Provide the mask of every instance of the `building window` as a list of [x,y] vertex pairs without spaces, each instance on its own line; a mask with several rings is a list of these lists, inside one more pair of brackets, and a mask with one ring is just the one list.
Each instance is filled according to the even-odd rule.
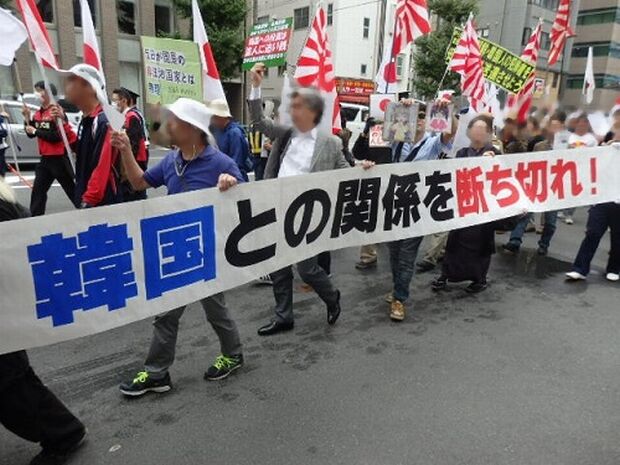
[[[73,0],[74,23],[75,27],[82,27],[81,15],[80,0]],[[90,6],[92,21],[96,29],[97,27],[96,0],[88,0],[89,8]]]
[[550,34],[546,32],[541,32],[541,49],[546,51],[550,50],[551,45]]
[[523,30],[522,41],[521,45],[525,46],[528,43],[532,33],[532,29],[529,27],[525,27]]
[[117,0],[117,15],[118,29],[120,33],[134,35],[136,34],[136,26],[135,9],[135,5],[133,1],[121,0]]
[[39,13],[43,21],[47,23],[54,23],[53,0],[37,0],[36,2]]
[[529,2],[528,3],[539,6],[542,8],[544,8],[556,11],[559,5],[559,0],[529,0]]
[[486,28],[482,28],[477,30],[477,33],[479,37],[484,38],[488,38],[489,36],[490,30],[487,26]]
[[269,15],[265,15],[257,18],[256,23],[257,24],[264,24],[269,23],[269,19],[270,19]]
[[361,64],[360,69],[360,73],[362,76],[366,76],[367,70],[367,65],[365,64]]
[[396,76],[399,78],[403,76],[404,66],[404,56],[401,54],[399,54],[396,59]]
[[577,25],[591,25],[611,23],[616,22],[620,22],[620,9],[616,7],[617,8],[610,8],[595,10],[585,11],[581,11],[577,19]]
[[155,22],[156,34],[157,36],[168,35],[172,34],[174,28],[173,23],[172,7],[170,3],[155,3]]
[[327,25],[332,25],[333,23],[333,3],[329,3],[327,6]]
[[[620,88],[620,76],[616,75],[608,74],[595,74],[595,78],[596,88],[601,89],[605,88],[612,89],[616,89]],[[570,75],[567,80],[567,87],[571,89],[583,89],[584,74],[580,74],[578,75]]]
[[368,39],[369,38],[370,30],[370,18],[364,18],[363,21],[363,37],[364,39]]
[[589,47],[593,47],[593,57],[606,57],[608,56],[616,58],[620,58],[620,44],[616,42],[592,42],[590,43],[584,43],[574,44],[571,56],[583,58],[587,57]]
[[303,7],[305,8],[294,9],[294,30],[304,29],[309,26],[309,7]]

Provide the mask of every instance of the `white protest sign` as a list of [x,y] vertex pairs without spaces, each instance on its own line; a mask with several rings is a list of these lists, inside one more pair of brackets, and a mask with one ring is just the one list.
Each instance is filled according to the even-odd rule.
[[0,286],[0,353],[32,348],[101,332],[152,316],[242,284],[324,251],[403,239],[461,228],[530,212],[551,211],[620,199],[620,150],[613,146],[575,150],[381,165],[365,171],[359,167],[245,184],[223,193],[209,189],[147,200],[0,223],[0,244],[3,275]]
[[109,124],[111,128],[115,131],[119,131],[122,129],[125,122],[125,116],[121,113],[109,103],[106,98],[106,100],[100,101],[103,110],[107,118]]

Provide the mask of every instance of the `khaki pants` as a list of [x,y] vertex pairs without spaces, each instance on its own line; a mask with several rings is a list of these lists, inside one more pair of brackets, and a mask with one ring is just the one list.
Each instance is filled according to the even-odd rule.
[[443,232],[441,233],[437,233],[429,236],[430,243],[429,248],[426,252],[422,260],[436,266],[438,262],[444,254],[449,232]]

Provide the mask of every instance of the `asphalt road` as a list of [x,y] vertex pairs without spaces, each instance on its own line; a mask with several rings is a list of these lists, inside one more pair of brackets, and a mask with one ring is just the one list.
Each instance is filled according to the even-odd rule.
[[[32,363],[39,375],[87,423],[91,438],[71,464],[272,465],[307,464],[406,465],[617,465],[620,461],[620,372],[618,334],[620,330],[619,286],[606,282],[601,274],[610,242],[605,238],[594,262],[595,269],[587,283],[568,284],[562,280],[584,234],[585,210],[580,210],[573,226],[560,225],[548,258],[535,255],[536,234],[527,234],[523,252],[517,258],[499,254],[494,257],[488,291],[477,296],[466,295],[459,286],[437,297],[428,289],[433,273],[416,276],[413,285],[413,306],[403,324],[390,323],[383,297],[390,289],[386,249],[381,248],[379,268],[362,273],[353,268],[357,250],[344,250],[334,253],[334,278],[343,295],[344,313],[335,328],[326,326],[324,308],[313,294],[296,292],[296,329],[292,333],[264,339],[257,337],[256,328],[270,318],[273,300],[270,287],[247,285],[228,293],[228,301],[238,321],[245,346],[246,367],[224,382],[203,382],[202,373],[218,353],[217,341],[195,305],[183,318],[173,375],[174,391],[133,400],[123,400],[116,386],[139,370],[152,333],[148,320],[91,337],[30,351]],[[0,465],[25,465],[38,449],[0,429]],[[50,194],[49,212],[70,208],[59,187]],[[28,204],[28,189],[18,190],[19,199]],[[498,245],[508,237],[498,236]]]

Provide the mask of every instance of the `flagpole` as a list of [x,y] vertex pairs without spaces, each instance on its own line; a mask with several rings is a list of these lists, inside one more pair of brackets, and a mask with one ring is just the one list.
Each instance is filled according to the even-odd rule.
[[15,86],[18,94],[23,100],[23,89],[21,81],[21,77],[17,63],[17,59],[14,59],[12,64],[14,79]]
[[[398,4],[396,4],[396,9],[394,13],[394,22],[393,29],[392,44],[390,49],[390,53],[391,57],[390,60],[389,65],[395,64],[396,62],[396,56],[394,56],[394,49],[396,36],[397,26],[397,12]],[[385,94],[388,94],[389,90],[389,84],[390,84],[387,79],[385,79],[386,83],[385,90]],[[395,75],[396,74],[396,70],[394,69],[393,71]]]
[[[70,146],[64,127],[64,122],[60,117],[56,118],[56,122],[62,138],[73,172],[75,177],[75,165],[73,153]],[[44,67],[39,56],[35,52],[35,56],[38,66],[43,78],[45,89],[52,104],[57,106],[57,102],[51,90],[49,80]]]

